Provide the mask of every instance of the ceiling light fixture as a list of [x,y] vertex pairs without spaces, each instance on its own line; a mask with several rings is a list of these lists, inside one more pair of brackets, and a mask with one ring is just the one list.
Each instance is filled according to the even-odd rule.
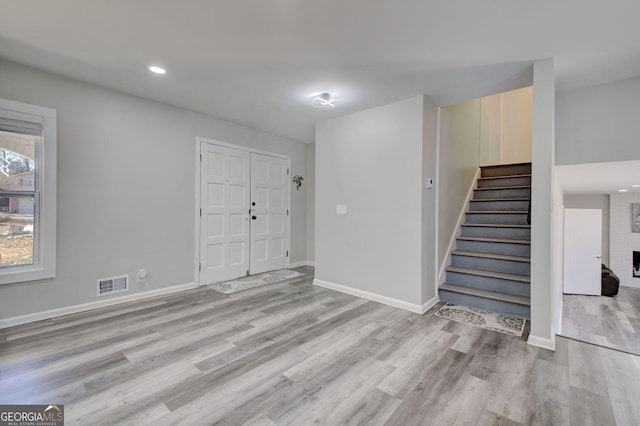
[[618,192],[628,192],[628,189],[619,189]]
[[148,69],[152,72],[158,74],[166,74],[166,70],[163,68],[156,66],[150,66]]
[[322,93],[312,98],[312,105],[316,107],[335,107],[334,101],[329,93]]
[[640,188],[640,184],[634,184],[630,186],[632,187],[630,188]]

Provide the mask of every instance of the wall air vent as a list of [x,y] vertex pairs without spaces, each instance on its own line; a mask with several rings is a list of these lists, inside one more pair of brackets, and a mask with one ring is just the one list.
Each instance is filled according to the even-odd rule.
[[129,280],[128,275],[122,275],[124,276],[119,276],[101,279],[97,280],[97,296],[101,296],[114,294],[128,291],[128,284]]

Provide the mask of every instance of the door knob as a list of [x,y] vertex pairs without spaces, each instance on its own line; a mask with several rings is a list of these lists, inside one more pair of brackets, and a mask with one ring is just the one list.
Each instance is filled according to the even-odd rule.
[[255,220],[257,219],[257,216],[253,215],[255,216],[252,216],[252,219]]
[[252,202],[252,206],[255,206],[257,204],[254,202]]

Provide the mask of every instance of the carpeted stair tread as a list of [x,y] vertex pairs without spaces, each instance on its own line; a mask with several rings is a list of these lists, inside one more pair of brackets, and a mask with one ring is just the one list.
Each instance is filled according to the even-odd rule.
[[480,166],[481,169],[502,168],[531,165],[533,163],[531,162],[522,162],[518,163],[500,164],[498,164]]
[[[505,201],[510,201],[508,202],[517,201],[528,201],[531,199],[527,198],[488,198],[484,199],[472,199],[469,201],[474,202],[486,202]],[[479,188],[482,189],[495,189],[493,188]]]
[[523,282],[530,283],[530,276],[512,274],[506,273],[467,268],[455,266],[448,266],[445,271],[451,272],[455,272],[463,274],[474,275],[492,278]]
[[522,305],[530,306],[530,299],[526,297],[479,289],[460,286],[453,284],[444,283],[438,288],[441,290],[470,295],[490,299]]
[[480,188],[476,188],[473,190],[478,191],[484,191],[497,190],[518,189],[524,189],[531,188],[530,184],[525,186],[504,186],[496,187]]
[[530,245],[530,240],[514,239],[505,239],[495,238],[479,237],[475,237],[459,236],[456,240],[475,241],[481,242],[498,243],[517,244],[521,244]]
[[528,225],[508,224],[480,224],[470,223],[468,224],[467,223],[460,225],[463,226],[484,227],[488,227],[507,228],[529,228],[532,226]]
[[456,255],[474,257],[492,259],[504,260],[520,262],[531,262],[529,257],[506,255],[480,252],[464,251],[459,250],[454,250],[450,253]]
[[528,214],[528,210],[497,210],[493,211],[489,210],[468,210],[464,213],[471,214]]
[[533,176],[530,174],[516,174],[512,175],[494,176],[484,177],[480,177],[479,180],[489,180],[502,179],[530,177]]

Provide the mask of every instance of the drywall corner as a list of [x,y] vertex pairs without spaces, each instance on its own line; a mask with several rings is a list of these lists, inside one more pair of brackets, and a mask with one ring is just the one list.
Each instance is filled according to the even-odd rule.
[[[441,188],[438,179],[438,164],[439,117],[440,111],[426,95],[423,99],[421,160],[422,164],[421,185],[421,268],[421,305],[437,298],[437,261],[438,229],[438,198]],[[432,188],[427,188],[426,182],[429,178],[434,180]]]

